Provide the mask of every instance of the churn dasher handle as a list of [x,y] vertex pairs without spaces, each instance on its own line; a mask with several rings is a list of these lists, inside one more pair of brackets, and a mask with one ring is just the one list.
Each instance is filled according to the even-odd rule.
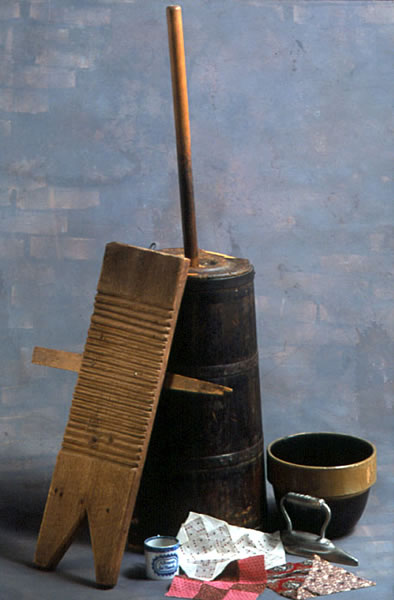
[[181,6],[176,5],[167,7],[166,11],[167,17],[169,48],[171,68],[174,114],[176,137],[179,183],[183,233],[185,257],[190,259],[192,267],[197,267],[199,252],[197,238],[192,169],[190,128],[189,119],[187,84]]

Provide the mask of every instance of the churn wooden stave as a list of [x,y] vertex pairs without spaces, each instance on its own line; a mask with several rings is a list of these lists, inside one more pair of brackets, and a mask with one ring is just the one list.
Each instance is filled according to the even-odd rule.
[[[175,332],[168,365],[168,371],[232,387],[233,392],[220,396],[193,394],[171,390],[162,390],[129,537],[131,545],[140,545],[146,536],[159,534],[175,534],[190,511],[205,513],[243,527],[262,528],[266,514],[266,500],[261,406],[254,293],[254,270],[248,260],[200,251],[200,267],[190,269]],[[168,249],[170,253],[181,254],[182,249]]]

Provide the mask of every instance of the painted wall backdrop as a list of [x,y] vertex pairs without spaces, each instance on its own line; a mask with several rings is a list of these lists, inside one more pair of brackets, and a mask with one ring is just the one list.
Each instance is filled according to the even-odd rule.
[[[394,315],[392,273],[393,260],[392,111],[393,85],[391,60],[394,13],[392,2],[235,0],[183,1],[199,244],[202,248],[248,258],[254,266],[265,440],[307,429],[345,431],[373,439],[382,458],[378,469],[384,482],[394,458],[389,435],[393,430],[392,370]],[[34,345],[74,351],[83,349],[105,245],[112,240],[147,247],[154,241],[158,248],[182,246],[165,3],[157,0],[1,0],[0,7],[0,497],[1,511],[41,512],[65,426],[76,379],[76,375],[30,364]],[[379,503],[372,498],[371,511]]]

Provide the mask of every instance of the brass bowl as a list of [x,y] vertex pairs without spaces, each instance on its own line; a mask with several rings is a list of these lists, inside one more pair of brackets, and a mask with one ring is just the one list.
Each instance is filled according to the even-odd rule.
[[[351,531],[363,513],[368,498],[370,487],[376,482],[376,448],[371,442],[351,435],[326,432],[318,433],[300,433],[277,439],[267,447],[267,465],[268,479],[273,487],[277,504],[284,495],[290,491],[325,499],[330,508],[332,515],[327,531],[327,537],[339,537]],[[292,517],[296,529],[319,533],[319,523],[312,511],[297,509]]]

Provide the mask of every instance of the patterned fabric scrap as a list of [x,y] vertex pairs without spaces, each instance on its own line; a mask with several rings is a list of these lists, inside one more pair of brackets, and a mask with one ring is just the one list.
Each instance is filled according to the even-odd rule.
[[[312,567],[309,572],[303,585],[303,589],[307,590],[317,596],[327,595],[343,591],[348,591],[377,585],[374,582],[360,577],[342,568],[320,558],[315,554]],[[300,598],[304,598],[308,596],[300,596]]]
[[376,585],[375,583],[360,577],[315,555],[312,561],[308,560],[300,563],[288,563],[287,564],[267,570],[267,587],[275,591],[282,596],[296,600],[306,600],[343,591],[348,591]]
[[200,580],[192,579],[184,575],[175,576],[167,593],[166,596],[199,600],[256,600],[257,596],[263,592],[266,586],[267,579],[264,560],[264,556],[262,555],[239,560],[232,562],[218,578],[212,581],[208,581],[204,582]]
[[291,598],[296,600],[316,597],[313,593],[306,592],[310,595],[300,595],[302,586],[313,565],[313,560],[304,560],[306,561],[294,563],[290,562],[267,570],[267,587],[273,590],[284,597]]

